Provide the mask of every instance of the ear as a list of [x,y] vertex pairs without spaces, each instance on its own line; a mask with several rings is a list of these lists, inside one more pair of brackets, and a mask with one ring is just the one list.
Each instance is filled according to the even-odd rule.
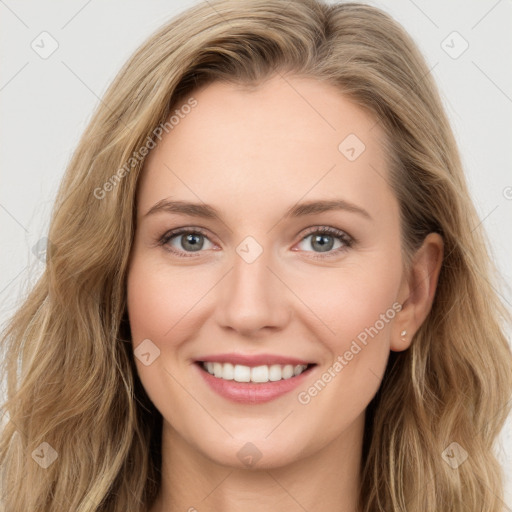
[[444,246],[442,238],[438,233],[431,233],[426,236],[422,245],[413,256],[409,267],[404,273],[399,292],[398,299],[402,305],[402,309],[397,316],[393,326],[390,347],[391,351],[402,351],[410,347],[412,339],[426,318],[432,307],[443,258]]

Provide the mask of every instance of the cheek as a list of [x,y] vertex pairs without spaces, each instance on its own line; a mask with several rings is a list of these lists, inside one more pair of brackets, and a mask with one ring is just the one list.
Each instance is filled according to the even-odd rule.
[[400,260],[396,260],[396,264],[385,265],[374,262],[342,269],[329,269],[323,272],[316,272],[314,279],[297,275],[293,279],[296,284],[295,291],[302,301],[315,316],[318,326],[318,337],[330,346],[331,352],[341,353],[348,349],[347,344],[357,338],[364,343],[365,336],[369,337],[368,331],[372,332],[372,337],[386,338],[398,307],[396,300],[401,276],[400,267]]
[[127,281],[127,300],[129,317],[133,341],[136,344],[145,338],[157,340],[172,344],[172,340],[180,330],[188,314],[193,306],[208,289],[206,280],[195,274],[192,280],[190,272],[175,270],[171,272],[169,267],[144,256],[135,256],[129,271]]
[[127,282],[127,303],[130,326],[134,345],[136,345],[143,339],[148,338],[153,340],[161,337],[163,332],[170,328],[172,319],[163,313],[167,308],[167,312],[173,310],[166,307],[167,297],[162,295],[163,287],[156,274],[148,271],[147,267],[143,265],[140,260],[135,260],[129,272]]
[[[332,436],[346,420],[361,414],[378,390],[389,357],[391,326],[401,306],[396,302],[401,275],[401,260],[398,253],[395,259],[371,256],[363,263],[330,272],[316,272],[315,286],[311,287],[312,279],[297,278],[297,283],[301,283],[297,293],[318,318],[311,321],[310,325],[315,325],[315,339],[323,344],[328,359],[323,361],[324,370],[310,387],[301,390],[297,400],[311,412],[310,406],[321,411],[332,416]],[[343,407],[333,409],[333,404],[343,404]]]
[[[149,339],[152,343],[146,345],[151,359],[147,365],[140,358],[134,357],[139,377],[149,397],[166,419],[174,423],[173,410],[184,411],[188,410],[186,404],[190,398],[173,377],[178,370],[181,356],[180,345],[192,331],[189,321],[191,307],[204,292],[196,288],[198,282],[190,283],[190,276],[175,269],[171,272],[168,266],[163,266],[162,261],[142,252],[135,254],[129,269],[127,279],[127,302],[129,322],[132,338],[132,344],[134,351],[145,340]],[[185,383],[184,377],[180,376],[178,380]],[[159,349],[158,356],[155,348],[153,343]],[[202,283],[201,289],[207,285]],[[176,404],[171,409],[170,404]]]
[[[297,400],[303,408],[304,415],[317,418],[319,423],[314,428],[324,428],[326,437],[338,435],[340,431],[363,412],[379,388],[389,356],[391,327],[400,307],[396,300],[400,274],[399,260],[396,266],[378,264],[351,269],[345,272],[332,272],[331,276],[324,275],[317,280],[314,289],[302,288],[302,296],[312,311],[317,312],[321,322],[316,320],[316,339],[323,344],[329,359],[324,361],[322,373],[306,387],[298,390]],[[322,422],[329,416],[328,426]]]

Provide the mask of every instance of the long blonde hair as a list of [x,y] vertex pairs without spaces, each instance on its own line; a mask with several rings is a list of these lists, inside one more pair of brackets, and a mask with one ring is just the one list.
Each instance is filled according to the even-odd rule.
[[[5,330],[1,341],[7,357],[3,364],[7,381],[6,419],[0,446],[2,511],[138,512],[149,509],[159,488],[161,417],[142,387],[135,368],[126,311],[126,271],[133,238],[136,184],[145,159],[134,157],[185,98],[189,98],[196,87],[220,80],[235,84],[256,85],[273,74],[286,72],[327,82],[375,116],[389,138],[390,180],[400,204],[404,254],[410,256],[430,231],[441,233],[446,248],[433,308],[407,351],[391,354],[382,385],[367,409],[360,497],[363,512],[502,511],[503,475],[494,453],[495,441],[509,412],[512,389],[512,355],[503,330],[510,320],[496,293],[496,274],[488,254],[488,245],[468,193],[456,144],[429,70],[413,41],[396,22],[377,8],[355,3],[325,4],[318,0],[219,0],[199,4],[182,13],[153,34],[128,61],[109,88],[82,137],[63,178],[53,212],[48,236],[51,243],[44,272]],[[467,452],[467,460],[455,468],[446,462],[445,452],[455,442]],[[36,463],[38,455],[47,461],[44,465]]]

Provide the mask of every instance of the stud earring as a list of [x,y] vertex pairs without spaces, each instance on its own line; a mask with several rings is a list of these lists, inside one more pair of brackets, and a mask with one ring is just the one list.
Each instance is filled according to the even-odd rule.
[[402,330],[400,334],[401,338],[402,336],[402,341],[406,341],[404,337],[406,336],[407,332],[406,330]]

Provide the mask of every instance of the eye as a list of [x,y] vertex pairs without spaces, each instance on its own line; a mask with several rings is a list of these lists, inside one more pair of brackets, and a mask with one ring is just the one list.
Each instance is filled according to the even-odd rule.
[[[299,250],[317,253],[312,257],[319,258],[325,258],[333,256],[345,251],[353,245],[354,239],[344,232],[338,229],[327,226],[317,226],[309,229],[307,233],[298,244]],[[206,233],[200,228],[180,228],[164,233],[158,240],[158,245],[160,245],[170,252],[180,257],[187,257],[199,255],[193,253],[201,253],[203,249],[210,249],[214,248],[214,244],[210,241]],[[313,248],[312,252],[309,248]]]
[[189,256],[193,256],[193,253],[201,252],[202,249],[210,249],[214,246],[202,230],[198,228],[184,228],[167,232],[159,239],[159,244],[163,246],[168,250],[176,255],[185,257]]
[[[299,245],[301,251],[320,253],[313,256],[317,258],[329,257],[337,254],[350,248],[354,242],[352,238],[344,232],[335,228],[325,226],[321,227],[313,227],[305,237],[304,236]],[[313,251],[309,251],[308,247],[313,248]]]

